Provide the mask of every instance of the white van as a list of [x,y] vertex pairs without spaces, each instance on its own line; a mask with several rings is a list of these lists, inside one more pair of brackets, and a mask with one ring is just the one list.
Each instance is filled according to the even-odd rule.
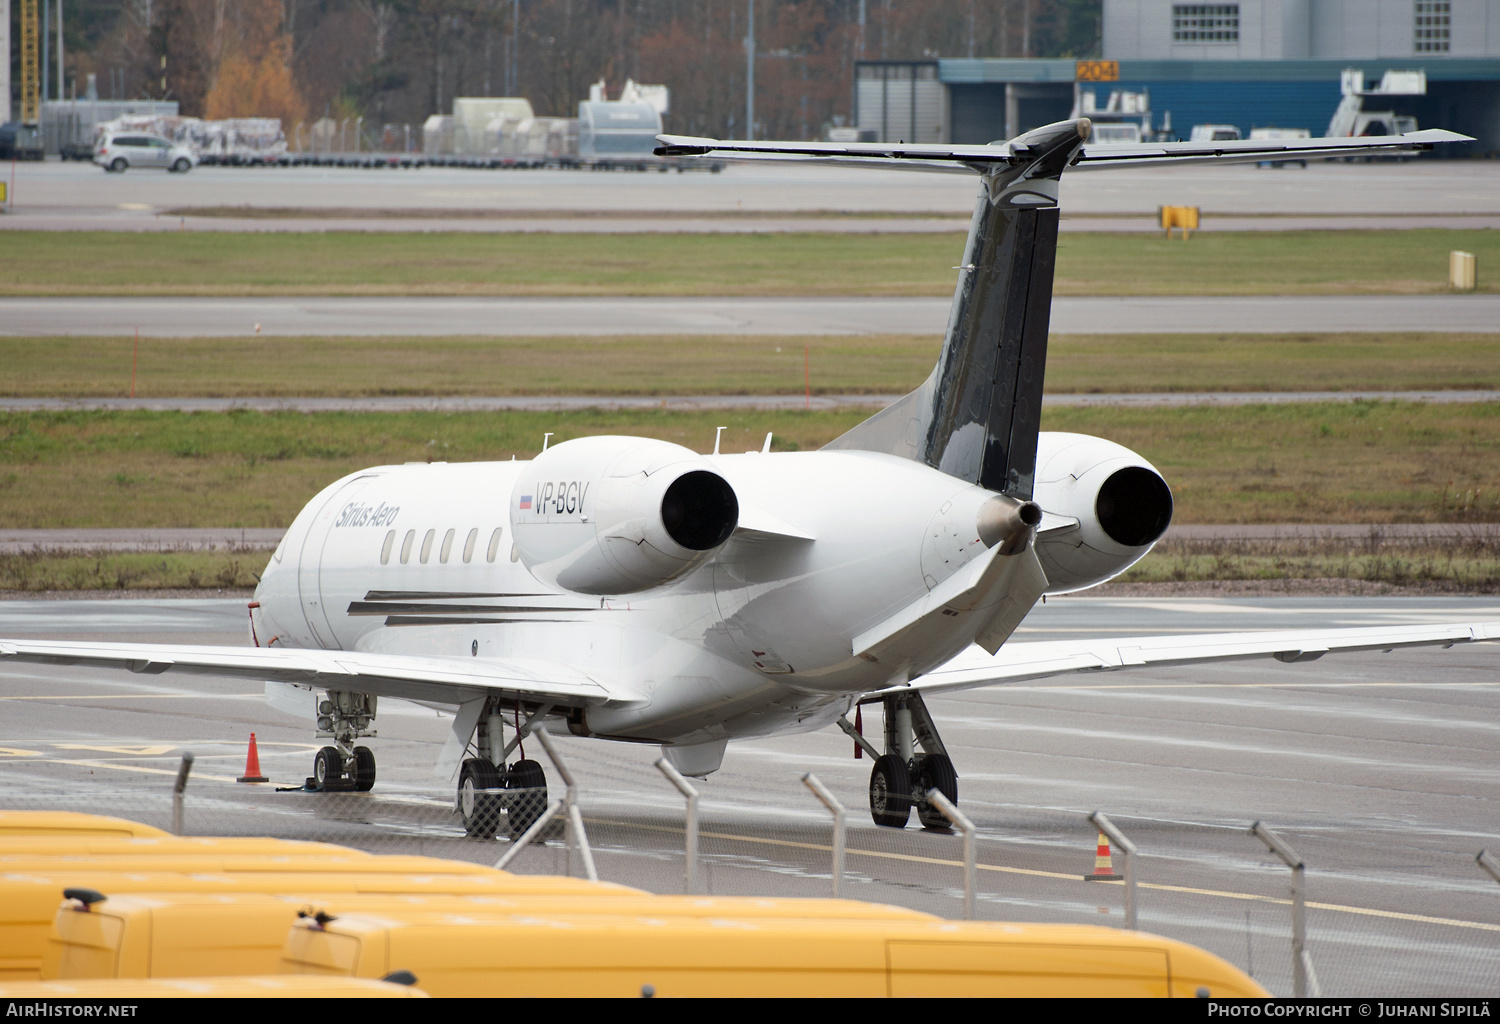
[[1238,128],[1232,125],[1208,125],[1196,125],[1192,127],[1189,141],[1196,142],[1234,141],[1242,138],[1241,134]]

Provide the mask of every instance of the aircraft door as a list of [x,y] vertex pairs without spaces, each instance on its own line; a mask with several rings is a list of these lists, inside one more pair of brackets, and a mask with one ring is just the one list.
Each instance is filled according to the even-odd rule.
[[314,640],[322,648],[336,648],[337,640],[321,594],[320,577],[323,551],[330,533],[342,510],[365,488],[376,479],[377,475],[365,475],[350,480],[329,495],[314,517],[304,538],[298,564],[298,578],[299,594],[305,618]]

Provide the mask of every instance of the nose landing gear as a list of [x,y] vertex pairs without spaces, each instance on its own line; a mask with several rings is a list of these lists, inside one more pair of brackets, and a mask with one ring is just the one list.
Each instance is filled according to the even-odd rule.
[[344,691],[329,691],[318,707],[317,736],[332,738],[335,744],[321,748],[315,756],[312,776],[307,779],[306,788],[320,792],[339,791],[367,792],[374,787],[377,772],[375,755],[368,747],[354,744],[357,739],[378,735],[371,729],[376,713],[377,699],[374,695]]

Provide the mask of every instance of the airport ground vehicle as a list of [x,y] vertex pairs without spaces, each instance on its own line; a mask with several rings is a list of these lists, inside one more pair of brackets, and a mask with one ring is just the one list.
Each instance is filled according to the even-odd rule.
[[763,918],[733,922],[652,915],[570,916],[533,913],[496,921],[450,915],[352,915],[321,925],[304,920],[290,931],[283,955],[284,972],[374,978],[409,970],[432,996],[527,997],[566,992],[575,996],[815,996],[819,997],[1170,996],[1253,997],[1268,993],[1237,968],[1195,947],[1145,933],[1088,926],[904,920],[827,920]]
[[849,900],[686,897],[633,893],[602,885],[590,891],[504,895],[376,894],[147,893],[112,895],[86,906],[78,899],[64,900],[57,913],[40,971],[42,979],[216,976],[239,974],[271,974],[281,970],[282,953],[289,931],[298,921],[320,914],[332,920],[352,914],[369,914],[398,919],[433,919],[451,915],[474,919],[504,920],[518,915],[543,914],[565,919],[584,916],[699,918],[726,921],[758,921],[768,919],[814,919],[834,921],[932,921],[937,919],[913,910]]
[[164,169],[176,173],[185,173],[197,165],[197,158],[191,150],[160,136],[147,132],[107,132],[96,141],[93,152],[93,162],[110,172],[121,173],[131,168],[149,168]]

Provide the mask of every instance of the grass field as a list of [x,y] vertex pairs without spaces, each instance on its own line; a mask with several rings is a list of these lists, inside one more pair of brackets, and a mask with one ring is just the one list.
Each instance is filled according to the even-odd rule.
[[[664,438],[704,452],[711,449],[716,426],[725,425],[724,452],[757,449],[767,432],[775,432],[774,451],[818,448],[863,417],[856,412],[651,412],[365,414],[82,412],[0,415],[0,528],[112,527],[284,527],[314,493],[339,476],[364,466],[420,460],[456,461],[529,457],[539,449],[544,431],[556,432],[556,441],[587,434],[625,433]],[[1046,410],[1043,428],[1107,436],[1143,454],[1164,472],[1177,500],[1176,521],[1184,523],[1319,523],[1500,521],[1500,409],[1496,405],[1356,403],[1156,409],[1095,408]]]
[[[815,393],[899,394],[920,385],[937,359],[940,337],[891,335],[843,337],[648,336],[493,339],[455,338],[146,338],[140,343],[135,392],[140,397],[222,397],[582,394],[586,395],[795,394],[804,391],[804,347],[808,349],[811,381]],[[1500,334],[1387,334],[1225,335],[1054,335],[1049,342],[1047,389],[1051,393],[1500,388]],[[0,338],[0,394],[17,397],[118,397],[130,394],[133,339],[75,338]]]
[[[1311,540],[1163,542],[1119,580],[1126,583],[1222,581],[1346,580],[1451,592],[1494,593],[1500,590],[1500,547],[1492,536],[1456,536],[1414,545],[1377,536],[1351,541]],[[270,554],[262,550],[117,552],[70,552],[42,550],[0,555],[0,591],[55,591],[151,589],[217,590],[253,587]]]
[[1456,533],[1452,537],[1417,543],[1382,536],[1378,529],[1359,540],[1252,540],[1164,541],[1119,580],[1128,583],[1247,580],[1264,581],[1319,579],[1387,583],[1399,586],[1486,593],[1500,592],[1500,547],[1493,534],[1481,536]]
[[[6,233],[7,259],[0,269],[0,295],[776,295],[949,295],[964,241],[960,234],[594,234],[95,232],[12,232]],[[1474,251],[1481,268],[1494,266],[1500,254],[1500,231],[1414,229],[1381,231],[1200,232],[1188,242],[1166,240],[1153,233],[1066,233],[1060,239],[1055,292],[1064,295],[1435,293],[1445,291],[1449,250]],[[1481,269],[1480,291],[1495,291],[1497,280]]]

